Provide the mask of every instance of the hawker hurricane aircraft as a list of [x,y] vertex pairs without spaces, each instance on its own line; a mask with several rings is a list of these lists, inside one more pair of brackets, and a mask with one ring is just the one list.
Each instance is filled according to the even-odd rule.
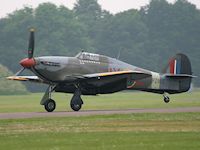
[[[192,76],[191,64],[187,56],[183,54],[178,54],[171,58],[167,67],[165,73],[158,73],[137,67],[134,66],[113,58],[102,55],[84,52],[81,52],[74,57],[47,56],[41,57],[33,57],[34,49],[34,29],[30,29],[30,35],[28,51],[28,57],[20,61],[20,63],[23,69],[19,71],[16,75],[8,77],[9,80],[28,81],[42,83],[49,85],[40,103],[49,112],[55,111],[56,106],[56,102],[51,98],[51,94],[54,90],[55,92],[74,93],[70,103],[71,107],[74,111],[78,111],[81,109],[83,102],[80,95],[93,95],[113,93],[118,92],[124,90],[136,90],[150,92],[154,93],[163,94],[164,98],[164,102],[168,103],[170,100],[166,94],[173,94],[185,92],[190,89],[191,81],[194,76]],[[24,69],[28,69],[33,72],[36,76],[20,76]]]

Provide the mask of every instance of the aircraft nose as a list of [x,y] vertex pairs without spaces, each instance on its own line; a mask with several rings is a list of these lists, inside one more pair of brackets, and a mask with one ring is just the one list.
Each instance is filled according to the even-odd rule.
[[26,58],[20,61],[20,65],[24,67],[25,68],[30,68],[36,65],[36,61],[32,58],[28,59],[30,58]]

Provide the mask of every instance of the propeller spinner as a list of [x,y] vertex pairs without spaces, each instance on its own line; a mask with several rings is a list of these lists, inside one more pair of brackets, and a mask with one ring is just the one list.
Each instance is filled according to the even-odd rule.
[[20,61],[20,65],[24,67],[25,68],[30,68],[34,66],[35,66],[36,63],[33,57],[34,49],[35,41],[34,32],[35,34],[35,30],[36,29],[32,28],[30,30],[30,35],[28,47],[28,58],[26,58]]

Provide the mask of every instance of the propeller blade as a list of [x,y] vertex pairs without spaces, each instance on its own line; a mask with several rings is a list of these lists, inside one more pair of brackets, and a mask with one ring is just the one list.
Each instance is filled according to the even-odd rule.
[[26,68],[22,68],[22,69],[18,71],[15,75],[16,76],[17,76],[22,73],[25,69]]
[[33,58],[34,49],[34,45],[35,41],[34,36],[35,29],[33,28],[31,28],[30,31],[29,45],[28,48],[28,56],[29,60],[31,58]]

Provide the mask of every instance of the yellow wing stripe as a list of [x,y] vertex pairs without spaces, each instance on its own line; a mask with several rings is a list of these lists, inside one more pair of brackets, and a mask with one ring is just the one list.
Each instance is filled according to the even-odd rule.
[[13,76],[7,77],[8,80],[13,80],[24,81],[28,81],[28,79],[26,78],[19,77]]
[[102,73],[98,74],[100,77],[114,75],[125,74],[129,73],[133,73],[134,72],[130,70],[128,71],[122,71],[114,72],[110,72]]

